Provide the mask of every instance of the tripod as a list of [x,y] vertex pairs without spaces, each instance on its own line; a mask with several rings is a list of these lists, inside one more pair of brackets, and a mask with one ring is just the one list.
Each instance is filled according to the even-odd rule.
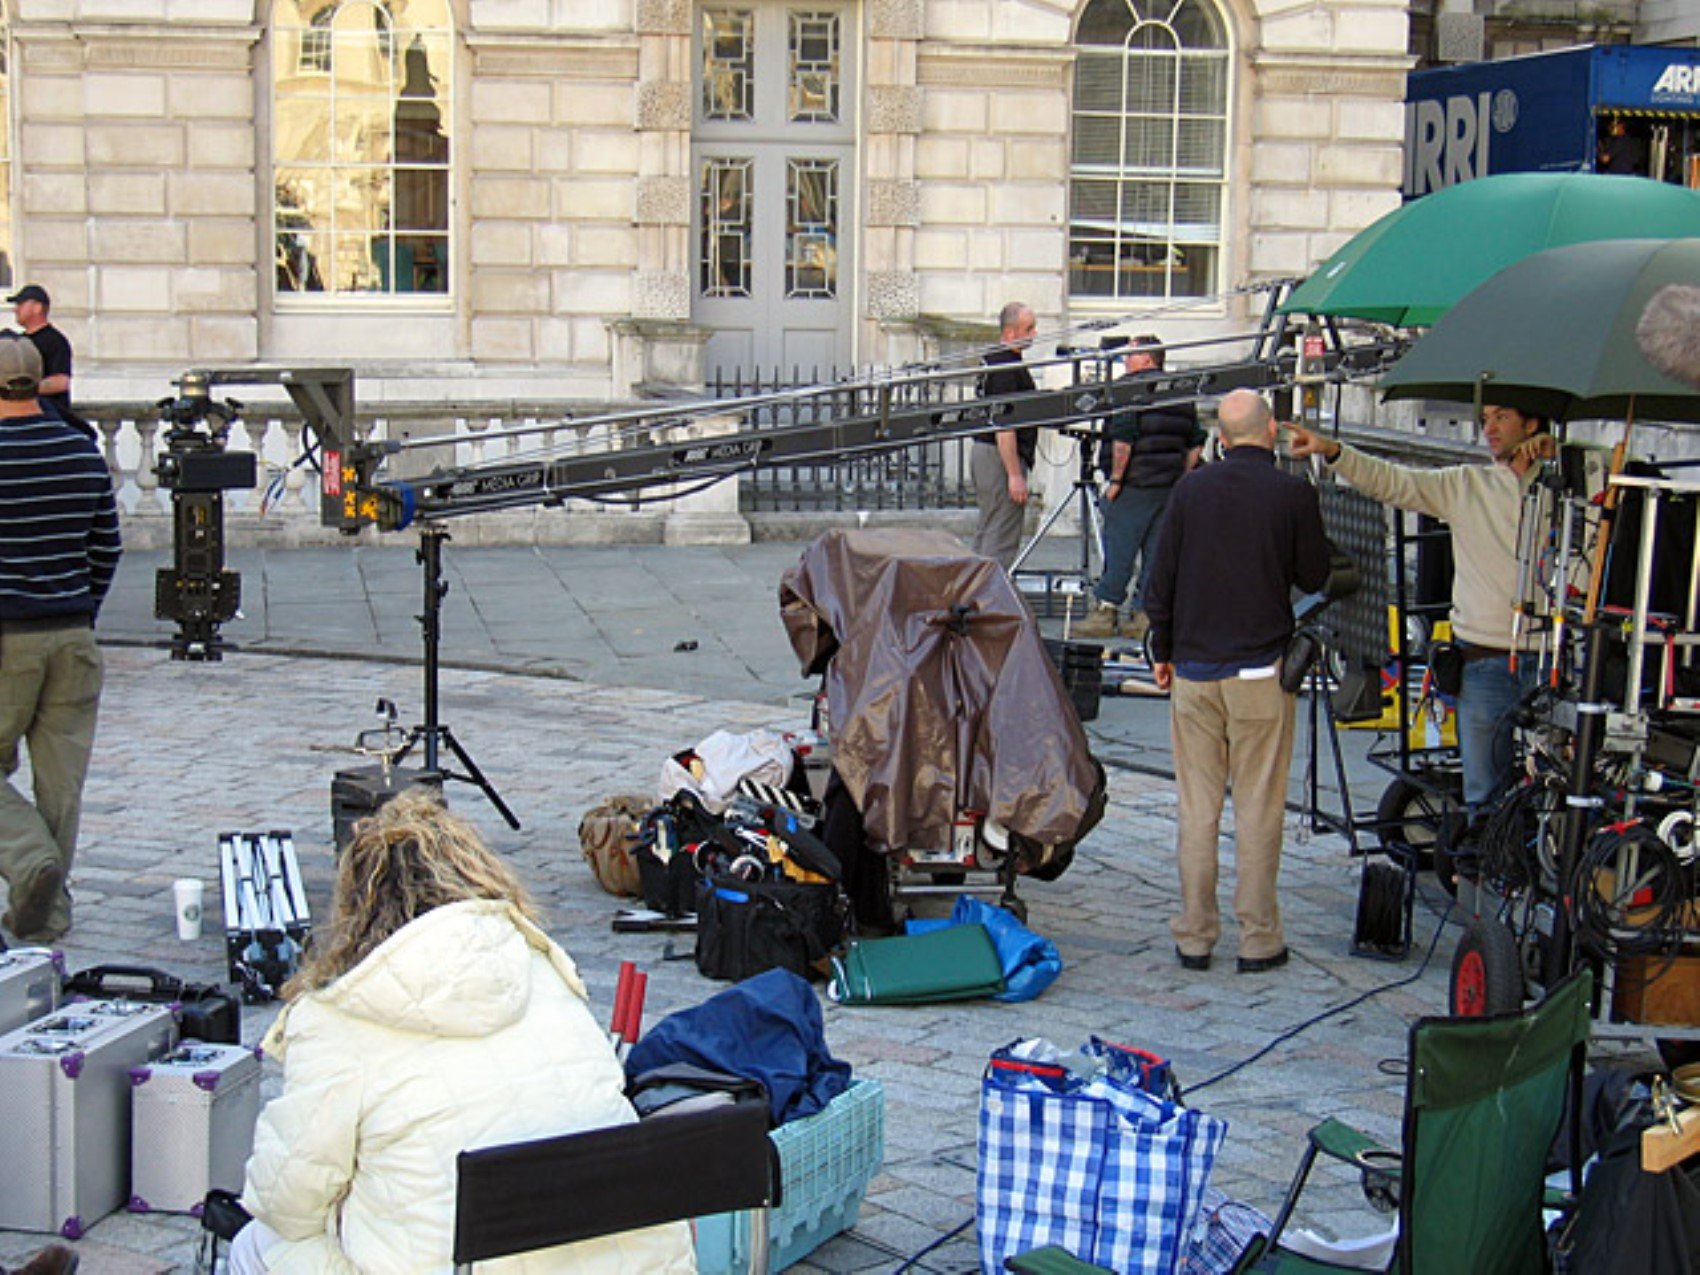
[[442,577],[442,544],[451,537],[438,523],[424,522],[420,529],[420,547],[415,554],[423,569],[424,611],[419,615],[424,645],[424,722],[412,728],[393,761],[399,765],[416,744],[423,743],[424,766],[429,770],[439,770],[439,748],[445,744],[467,773],[461,775],[442,768],[444,778],[469,782],[479,787],[512,829],[520,829],[520,821],[439,715],[441,602],[449,587]]
[[1068,497],[1059,501],[1046,515],[1033,536],[1019,552],[1010,569],[1012,577],[1021,571],[1026,560],[1064,513],[1074,506],[1079,507],[1079,566],[1071,570],[1048,573],[1078,579],[1082,594],[1094,577],[1092,569],[1092,552],[1096,550],[1100,564],[1104,558],[1102,514],[1093,473],[1094,460],[1092,444],[1099,438],[1094,430],[1061,430],[1076,440],[1077,454],[1077,470]]

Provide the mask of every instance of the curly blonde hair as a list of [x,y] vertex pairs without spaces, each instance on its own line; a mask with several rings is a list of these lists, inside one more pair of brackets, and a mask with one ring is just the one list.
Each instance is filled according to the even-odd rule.
[[535,923],[538,919],[528,895],[516,876],[485,844],[473,825],[450,812],[432,791],[418,788],[406,790],[356,825],[355,836],[341,858],[334,891],[331,921],[313,937],[304,965],[283,990],[286,1000],[324,987],[353,968],[400,928],[435,908],[460,901],[482,899],[506,901]]

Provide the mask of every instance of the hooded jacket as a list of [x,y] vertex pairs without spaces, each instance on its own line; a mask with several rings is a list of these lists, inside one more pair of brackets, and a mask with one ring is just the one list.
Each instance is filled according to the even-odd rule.
[[[262,1111],[248,1168],[244,1203],[285,1240],[264,1254],[273,1272],[327,1275],[446,1272],[451,1269],[456,1157],[459,1151],[629,1123],[636,1117],[623,1096],[624,1072],[589,1011],[584,985],[566,953],[506,902],[477,900],[440,907],[409,923],[336,981],[291,1003],[266,1038],[265,1049],[284,1064],[283,1093]],[[480,1264],[492,1272],[690,1272],[696,1269],[687,1225],[678,1223]]]

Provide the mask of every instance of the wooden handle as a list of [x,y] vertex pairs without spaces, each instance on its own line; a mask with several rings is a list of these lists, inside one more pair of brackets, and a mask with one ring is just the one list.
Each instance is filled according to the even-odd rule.
[[1672,1129],[1668,1122],[1661,1121],[1644,1130],[1642,1142],[1642,1169],[1650,1173],[1664,1172],[1700,1151],[1700,1107],[1687,1107],[1676,1116],[1681,1132]]

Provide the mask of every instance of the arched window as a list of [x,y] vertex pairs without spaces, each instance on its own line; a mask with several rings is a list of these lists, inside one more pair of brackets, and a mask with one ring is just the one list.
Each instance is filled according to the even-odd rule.
[[452,24],[448,0],[275,0],[273,8],[273,206],[276,288],[280,297],[308,294],[368,296],[447,293],[450,279],[450,135],[452,123]]
[[1089,0],[1078,25],[1070,194],[1070,290],[1072,297],[1129,299],[1211,295],[1218,291],[1228,148],[1229,49],[1222,17],[1212,0]]

